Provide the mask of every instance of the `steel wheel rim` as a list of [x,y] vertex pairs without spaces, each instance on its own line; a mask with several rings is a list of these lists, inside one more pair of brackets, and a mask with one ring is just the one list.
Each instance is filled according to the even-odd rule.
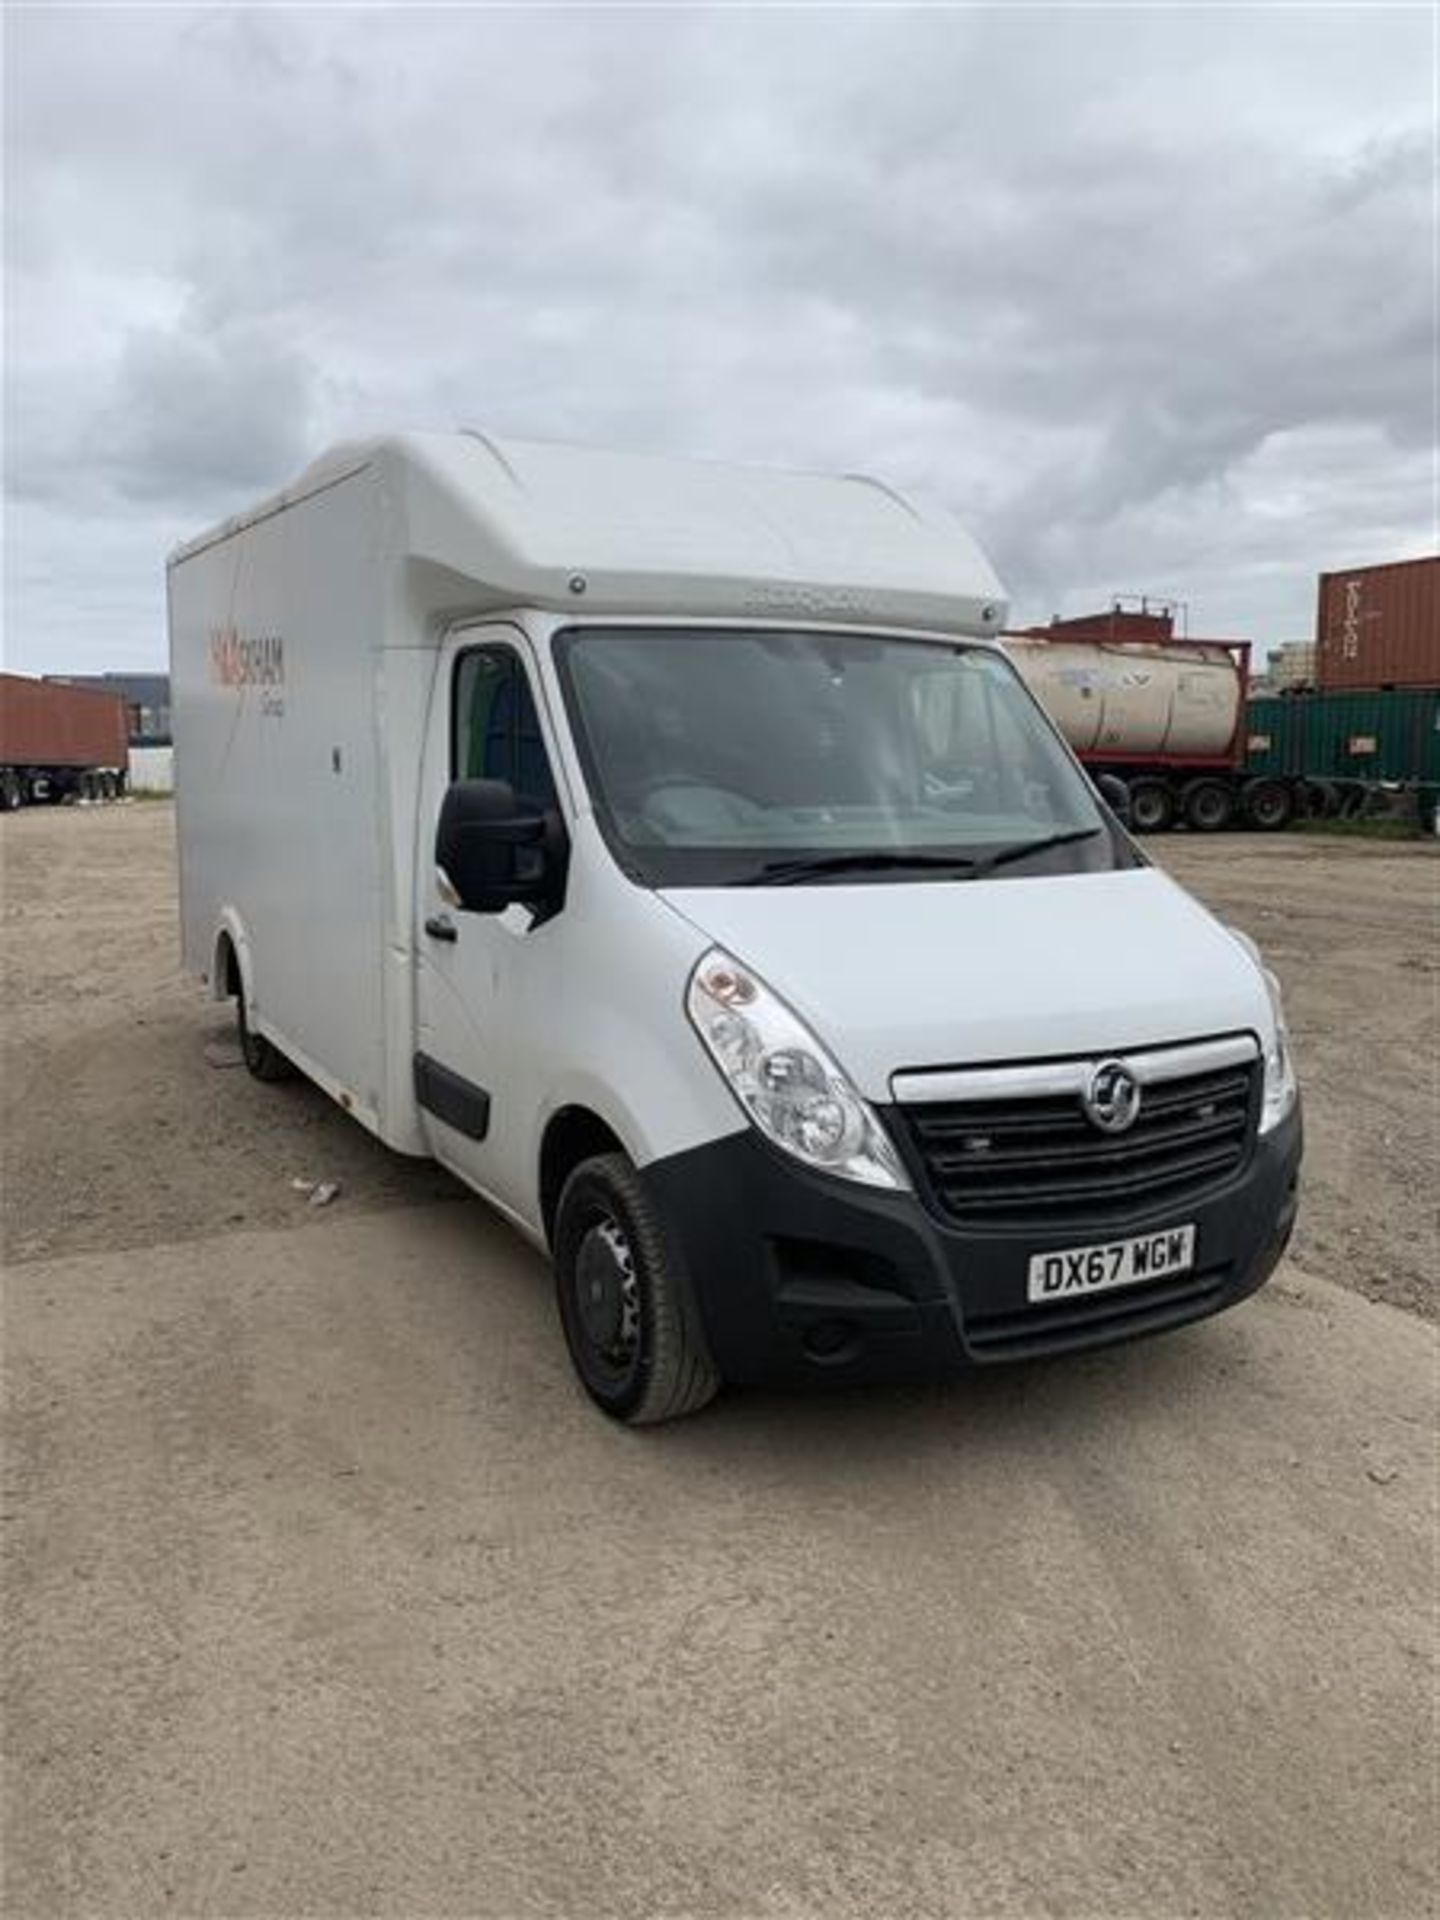
[[591,1222],[580,1239],[574,1258],[572,1290],[576,1329],[590,1368],[607,1387],[623,1385],[633,1374],[639,1359],[641,1343],[641,1296],[633,1247],[621,1224],[608,1213]]

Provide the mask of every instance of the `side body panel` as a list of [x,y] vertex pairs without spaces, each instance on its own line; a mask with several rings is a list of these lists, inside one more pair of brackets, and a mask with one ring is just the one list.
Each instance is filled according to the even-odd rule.
[[381,633],[380,538],[374,477],[364,471],[191,554],[172,568],[169,586],[183,948],[187,967],[209,976],[219,928],[230,927],[244,946],[251,1022],[373,1130],[385,1132],[387,1032],[384,956],[394,917],[386,897],[389,822],[380,762],[377,693]]

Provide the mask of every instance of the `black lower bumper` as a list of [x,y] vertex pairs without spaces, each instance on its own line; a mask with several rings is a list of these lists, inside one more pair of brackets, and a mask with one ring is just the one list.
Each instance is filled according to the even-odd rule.
[[[652,1164],[643,1173],[690,1275],[714,1359],[725,1378],[736,1382],[806,1376],[853,1380],[935,1374],[975,1365],[1084,1349],[1177,1327],[1233,1304],[1263,1285],[1285,1250],[1296,1216],[1302,1126],[1298,1110],[1256,1143],[1242,1172],[1204,1196],[1061,1226],[981,1231],[949,1226],[930,1213],[915,1194],[884,1192],[811,1171],[775,1152],[750,1130]],[[1155,1233],[1193,1222],[1196,1230],[1194,1265],[1184,1275],[1031,1305],[1027,1299],[1028,1262],[1034,1254]]]

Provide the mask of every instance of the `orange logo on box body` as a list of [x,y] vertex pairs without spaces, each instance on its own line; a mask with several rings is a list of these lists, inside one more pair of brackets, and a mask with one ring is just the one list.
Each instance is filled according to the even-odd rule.
[[285,678],[283,638],[279,635],[243,636],[232,626],[212,630],[210,636],[210,653],[212,677],[222,686],[237,688],[252,685],[266,687],[284,686]]

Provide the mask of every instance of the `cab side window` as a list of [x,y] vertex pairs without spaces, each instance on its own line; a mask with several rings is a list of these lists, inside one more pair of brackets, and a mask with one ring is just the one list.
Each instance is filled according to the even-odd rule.
[[527,675],[518,656],[506,647],[476,648],[459,656],[454,681],[452,777],[507,780],[520,798],[546,809],[557,806],[555,785]]

